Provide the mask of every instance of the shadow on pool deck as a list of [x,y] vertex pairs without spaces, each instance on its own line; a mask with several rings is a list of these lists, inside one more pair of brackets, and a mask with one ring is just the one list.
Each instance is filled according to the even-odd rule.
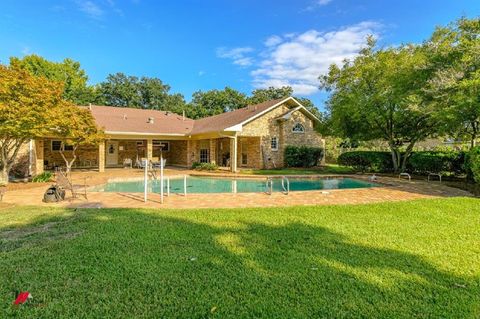
[[[21,308],[23,314],[32,317],[80,316],[103,317],[205,317],[216,316],[220,318],[264,317],[272,318],[347,317],[472,317],[480,311],[478,278],[459,277],[441,270],[418,255],[374,246],[382,243],[372,242],[369,246],[356,243],[348,237],[325,227],[308,225],[290,218],[290,222],[277,224],[272,217],[262,224],[253,213],[246,216],[240,211],[230,211],[229,217],[224,219],[213,213],[203,212],[211,218],[177,212],[176,217],[137,210],[112,209],[103,211],[70,210],[66,216],[51,218],[45,215],[17,228],[0,228],[1,255],[0,268],[0,311],[11,315],[18,311],[11,308],[11,290],[28,289],[46,305],[41,308]],[[273,217],[276,210],[270,210]]]

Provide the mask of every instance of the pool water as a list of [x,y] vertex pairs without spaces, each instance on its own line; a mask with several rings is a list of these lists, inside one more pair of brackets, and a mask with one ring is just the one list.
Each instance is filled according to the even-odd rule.
[[[192,177],[188,176],[187,179],[187,193],[230,193],[234,192],[241,193],[266,192],[266,179],[236,179],[226,178]],[[378,184],[372,183],[366,181],[348,178],[333,178],[329,179],[315,178],[290,178],[290,191],[326,190],[331,189],[341,189],[366,188],[379,186]],[[139,181],[132,181],[110,182],[94,189],[94,191],[115,192],[124,192],[131,193],[144,191],[144,183],[142,179]],[[170,193],[184,193],[184,181],[182,177],[178,179],[170,179]],[[148,188],[148,192],[160,193],[160,180],[149,181]],[[279,192],[283,191],[281,178],[273,178],[273,192]],[[165,181],[165,192],[167,186]]]

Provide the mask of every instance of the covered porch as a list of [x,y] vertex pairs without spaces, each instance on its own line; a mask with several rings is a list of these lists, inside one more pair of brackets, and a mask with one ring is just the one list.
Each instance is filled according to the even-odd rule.
[[[260,137],[241,137],[233,136],[221,136],[206,138],[185,137],[181,138],[165,138],[111,137],[97,145],[89,145],[79,146],[75,153],[76,159],[72,167],[74,169],[96,170],[103,173],[108,168],[135,167],[143,160],[155,162],[161,158],[166,159],[166,165],[184,168],[190,168],[195,162],[202,163],[213,163],[220,167],[236,173],[240,167],[251,168],[262,168],[262,157]],[[40,174],[46,170],[50,171],[66,166],[65,161],[61,153],[62,139],[47,138],[35,141],[35,159],[33,165],[34,176]],[[69,161],[74,157],[71,145],[65,144],[63,154]]]

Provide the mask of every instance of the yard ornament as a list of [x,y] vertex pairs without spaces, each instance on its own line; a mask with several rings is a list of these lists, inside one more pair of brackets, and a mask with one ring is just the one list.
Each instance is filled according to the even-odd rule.
[[27,300],[32,298],[32,295],[27,291],[23,292],[20,292],[16,298],[14,302],[14,305],[17,305],[24,304]]

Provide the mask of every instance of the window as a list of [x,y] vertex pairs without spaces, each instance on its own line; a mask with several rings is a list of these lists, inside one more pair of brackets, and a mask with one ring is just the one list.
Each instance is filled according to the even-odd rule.
[[243,165],[247,165],[248,161],[248,158],[247,153],[242,153],[241,160],[241,164]]
[[209,161],[209,149],[200,149],[200,163],[208,163]]
[[[51,150],[54,151],[61,151],[61,149],[63,142],[59,140],[52,140],[51,143]],[[67,151],[73,151],[73,145],[66,145],[68,144],[64,145],[64,150]]]
[[170,142],[157,140],[153,140],[153,147],[156,148],[160,149],[164,152],[166,152],[170,150]]
[[304,127],[301,123],[297,123],[293,126],[292,131],[292,132],[297,133],[304,133],[305,131]]
[[278,138],[276,137],[272,137],[271,140],[271,150],[276,151],[278,150]]
[[138,141],[136,141],[137,148],[138,147],[142,147],[144,145],[144,141],[142,140]]

